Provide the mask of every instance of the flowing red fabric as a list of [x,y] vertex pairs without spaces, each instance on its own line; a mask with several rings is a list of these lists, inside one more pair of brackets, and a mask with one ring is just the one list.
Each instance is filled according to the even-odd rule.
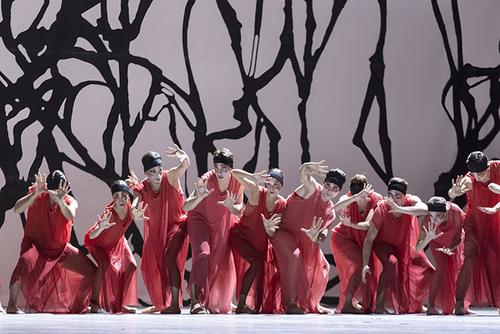
[[[20,257],[12,275],[10,285],[19,282],[26,312],[69,313],[79,313],[86,312],[90,302],[95,267],[90,259],[69,243],[73,221],[65,218],[57,204],[51,203],[49,194],[45,192],[37,197],[34,202],[27,210],[27,220],[21,247]],[[69,205],[75,201],[72,197],[66,196],[64,200]],[[30,192],[35,189],[31,187]]]
[[[339,303],[337,307],[337,312],[340,313],[346,301],[346,295],[350,295],[359,301],[365,312],[374,312],[378,277],[381,269],[379,261],[372,255],[369,265],[372,270],[372,275],[368,276],[368,283],[364,285],[361,281],[361,272],[363,264],[363,246],[367,231],[355,229],[339,223],[333,230],[330,243],[336,265],[336,269],[340,280]],[[356,201],[342,211],[351,221],[354,224],[365,221],[370,210],[375,209],[377,204],[382,198],[380,194],[373,192],[369,195],[367,205],[362,215]],[[352,196],[349,191],[348,196]],[[348,303],[353,301],[347,300]]]
[[123,307],[127,305],[137,305],[137,277],[136,273],[137,265],[124,234],[133,221],[130,210],[130,203],[128,206],[126,216],[122,220],[113,208],[111,204],[106,208],[111,211],[110,223],[116,223],[111,227],[103,231],[97,238],[91,239],[89,234],[99,225],[96,222],[88,231],[85,236],[85,246],[98,264],[98,269],[96,273],[97,284],[100,290],[99,299],[99,305],[109,312],[118,313],[122,312]]
[[[167,171],[163,171],[160,189],[155,193],[147,180],[143,180],[135,190],[141,194],[143,203],[149,205],[144,215],[150,218],[144,222],[144,242],[142,251],[141,270],[144,283],[147,289],[152,303],[156,308],[163,309],[171,305],[171,284],[170,273],[177,267],[180,274],[180,282],[174,283],[181,292],[188,246],[186,219],[186,214],[183,209],[184,197],[182,190],[174,187],[169,183]],[[182,305],[182,293],[179,293],[179,305]]]
[[268,219],[275,214],[283,214],[286,206],[286,200],[282,198],[279,199],[270,213],[267,209],[266,202],[266,197],[267,189],[261,187],[260,192],[258,206],[252,206],[247,204],[241,218],[231,230],[229,240],[234,256],[237,278],[236,295],[238,300],[240,295],[243,281],[245,274],[252,264],[258,269],[258,273],[247,296],[247,305],[256,310],[262,313],[276,313],[281,311],[280,287],[277,266],[277,262],[274,256],[269,238],[264,228],[261,215],[262,214]]
[[490,173],[490,179],[488,183],[482,183],[474,179],[472,175],[468,174],[473,183],[473,190],[467,193],[467,201],[465,231],[465,256],[474,259],[474,267],[469,275],[472,275],[472,283],[468,290],[468,299],[475,305],[488,305],[500,307],[500,266],[498,261],[498,257],[500,253],[500,212],[491,215],[481,212],[477,207],[494,207],[500,200],[500,195],[491,192],[488,188],[489,183],[500,183],[500,162],[496,161],[489,161]]
[[[435,270],[423,251],[417,252],[415,248],[418,240],[419,226],[417,217],[406,215],[396,217],[389,212],[390,206],[383,200],[378,203],[372,222],[379,232],[374,243],[375,252],[383,267],[379,282],[379,286],[385,287],[384,301],[387,308],[392,309],[398,314],[407,313],[420,313],[424,300],[427,296],[431,277]],[[405,195],[403,206],[412,206],[415,202],[411,195]]]
[[[444,314],[452,314],[455,306],[456,280],[464,259],[463,250],[463,227],[465,215],[461,209],[455,204],[448,202],[450,206],[447,220],[439,224],[436,230],[436,234],[443,233],[443,235],[431,241],[429,245],[434,261],[436,270],[432,276],[429,293],[429,303]],[[447,255],[435,249],[450,246],[457,236],[462,240],[455,250],[453,255]],[[428,214],[424,219],[422,225],[429,228],[430,222],[430,218]]]
[[192,210],[188,211],[188,229],[192,250],[192,269],[189,280],[189,294],[194,283],[199,291],[199,302],[207,308],[212,313],[230,313],[232,309],[231,304],[236,284],[235,266],[231,249],[228,241],[230,229],[235,223],[237,219],[227,208],[216,203],[225,199],[228,191],[232,193],[238,193],[240,185],[232,175],[227,191],[221,193],[215,173],[212,169],[201,177],[208,179],[207,189],[215,189]]
[[319,245],[311,241],[301,228],[310,229],[314,217],[321,217],[324,221],[323,228],[328,228],[332,223],[335,217],[334,207],[331,201],[324,202],[321,197],[322,185],[318,184],[316,190],[307,200],[293,192],[287,199],[287,206],[279,229],[271,240],[278,262],[281,282],[283,307],[286,308],[286,304],[293,301],[308,313],[319,313],[318,305],[324,293],[329,277],[329,264],[323,254]]

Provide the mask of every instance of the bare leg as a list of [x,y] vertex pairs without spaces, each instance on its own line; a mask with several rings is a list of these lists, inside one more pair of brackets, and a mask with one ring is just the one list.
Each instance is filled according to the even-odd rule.
[[427,316],[428,315],[441,315],[441,311],[440,313],[435,307],[435,302],[437,293],[439,288],[439,284],[438,277],[435,273],[432,279],[431,284],[429,292],[429,305],[426,311]]
[[23,312],[17,308],[17,299],[20,292],[20,283],[21,282],[17,281],[16,282],[10,285],[10,289],[8,305],[6,311],[9,314],[22,314]]
[[347,293],[345,297],[345,301],[341,313],[346,313],[361,314],[365,313],[359,304],[359,300],[354,307],[353,300],[353,294],[358,288],[361,282],[361,268],[357,268],[359,269],[355,270],[350,278],[347,289]]
[[100,293],[100,289],[102,284],[103,272],[102,268],[101,267],[97,267],[97,269],[95,273],[93,285],[93,291],[90,310],[91,313],[102,313],[103,311],[100,306],[98,297]]
[[88,279],[93,281],[92,289],[91,302],[91,310],[99,309],[99,305],[100,281],[95,282],[96,273],[98,269],[96,265],[86,256],[82,253],[78,251],[76,254],[70,253],[66,255],[63,261],[65,267],[69,270],[77,273]]
[[190,313],[193,314],[208,314],[208,310],[202,305],[201,304],[198,299],[198,290],[196,284],[192,284],[191,304],[191,308]]
[[295,300],[289,300],[288,304],[287,302],[286,313],[289,314],[305,314],[305,312],[303,309],[296,305]]
[[353,299],[352,294],[347,294],[345,297],[345,302],[343,307],[341,311],[341,313],[354,314],[361,314],[366,313],[360,308],[359,303],[356,308],[353,304]]
[[393,247],[388,244],[381,243],[375,246],[375,251],[377,256],[381,262],[383,267],[378,284],[376,306],[375,313],[380,314],[387,314],[391,313],[385,308],[385,295],[388,285],[391,284],[390,277],[396,268],[397,264],[397,260],[394,255]]
[[[263,269],[263,265],[262,261],[256,261],[251,264],[249,268],[246,272],[244,276],[240,295],[238,305],[235,311],[236,314],[247,313],[254,314],[258,311],[253,309],[246,304],[247,296],[253,283],[256,278],[261,279],[261,274]],[[261,291],[257,291],[257,295],[261,293]]]
[[210,269],[210,261],[211,253],[210,242],[208,238],[210,231],[208,225],[204,224],[197,224],[193,224],[193,227],[190,231],[189,235],[191,243],[192,255],[192,269],[190,277],[191,293],[191,307],[190,314],[208,314],[208,310],[200,302],[200,297],[202,297],[202,293],[210,293],[205,289],[209,289],[208,284],[208,276]]
[[[125,278],[123,286],[124,291],[121,293],[125,293],[126,289],[130,286],[130,282],[131,282],[137,269],[137,267],[135,263],[131,263],[128,267],[124,275]],[[126,305],[122,305],[122,312],[124,313],[128,313],[133,314],[137,313],[137,309],[134,307],[130,307]],[[123,304],[123,300],[122,298],[122,302]]]
[[170,306],[166,308],[161,311],[162,314],[180,314],[181,310],[179,304],[179,299],[180,289],[172,286],[171,288],[172,298],[172,302]]
[[454,314],[457,315],[465,315],[469,313],[465,308],[464,302],[466,293],[471,282],[472,270],[474,264],[474,260],[466,255],[464,262],[457,279],[456,302]]
[[282,289],[282,297],[286,304],[286,313],[291,314],[305,314],[305,311],[297,305],[297,276],[299,264],[299,260],[294,252],[297,248],[297,243],[293,236],[288,232],[283,230],[279,230],[271,240],[278,262],[278,266],[280,271],[280,277]]
[[171,294],[171,302],[170,306],[160,311],[163,314],[180,314],[181,312],[179,302],[181,286],[181,276],[180,271],[177,264],[177,258],[179,253],[182,249],[186,238],[186,234],[183,230],[179,230],[171,240],[164,258],[165,263],[165,267],[168,271],[168,275],[164,275],[165,278],[169,277],[169,285],[166,281],[164,286],[170,286]]

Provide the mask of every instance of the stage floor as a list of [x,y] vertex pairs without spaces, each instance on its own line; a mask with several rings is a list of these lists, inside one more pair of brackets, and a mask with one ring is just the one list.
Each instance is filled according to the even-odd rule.
[[354,332],[373,333],[406,333],[425,332],[429,334],[434,333],[500,333],[500,317],[496,309],[475,309],[476,315],[461,317],[454,316],[394,315],[188,315],[188,309],[184,309],[182,315],[114,315],[106,314],[62,315],[40,314],[18,315],[0,315],[0,334],[16,333],[31,334],[43,333],[58,334],[80,333],[84,334],[105,333],[109,334],[130,333],[238,333],[246,333],[259,334],[272,332],[285,334],[300,333],[325,333],[329,332],[340,333]]

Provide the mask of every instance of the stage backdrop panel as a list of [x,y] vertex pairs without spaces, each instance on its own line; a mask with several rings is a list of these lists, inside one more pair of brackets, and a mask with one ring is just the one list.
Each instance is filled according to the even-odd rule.
[[[326,159],[327,165],[345,170],[349,178],[356,173],[365,173],[378,192],[385,194],[385,184],[391,176],[403,176],[410,182],[409,191],[424,199],[446,193],[452,177],[465,172],[465,158],[471,150],[484,150],[490,157],[499,156],[500,51],[500,0],[457,1],[313,0],[185,0],[152,1],[46,0],[1,0],[0,13],[0,246],[1,301],[5,303],[10,275],[18,257],[24,218],[11,212],[16,200],[24,195],[36,172],[61,168],[68,176],[79,205],[72,242],[81,247],[84,234],[110,199],[109,184],[116,179],[126,177],[132,169],[143,176],[140,158],[148,149],[162,152],[175,142],[190,154],[192,165],[182,183],[189,192],[196,177],[211,168],[211,151],[226,146],[234,152],[236,166],[253,172],[277,166],[286,173],[284,195],[288,195],[299,183],[298,168],[303,161]],[[322,247],[333,267],[324,303],[336,303],[338,280],[328,241]],[[133,225],[127,236],[140,265],[143,226]],[[141,280],[138,287],[142,301],[149,302]],[[177,163],[165,157],[167,168]]]

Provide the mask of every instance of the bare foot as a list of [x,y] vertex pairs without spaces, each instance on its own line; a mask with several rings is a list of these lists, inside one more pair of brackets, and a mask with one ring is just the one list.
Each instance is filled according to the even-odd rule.
[[181,310],[179,306],[177,305],[172,305],[162,310],[161,311],[160,313],[163,314],[181,314]]
[[354,298],[356,299],[353,299],[352,305],[355,309],[359,310],[363,310],[363,307],[361,303],[358,299]]
[[463,302],[457,302],[455,306],[454,314],[457,315],[461,316],[462,315],[467,315],[476,314],[466,309]]
[[161,310],[159,309],[154,306],[151,306],[145,309],[140,313],[145,314],[152,314],[156,312],[158,312]]
[[15,306],[13,306],[9,305],[6,310],[7,314],[24,314],[24,312],[19,309]]
[[137,313],[137,309],[132,307],[124,306],[122,308],[122,313],[133,314]]
[[299,307],[295,304],[288,304],[286,310],[286,314],[305,314],[305,311],[301,308]]
[[342,309],[341,308],[341,313],[352,314],[362,314],[367,313],[360,308],[354,306],[350,304],[346,303]]
[[203,306],[199,303],[195,303],[197,304],[192,305],[190,311],[191,314],[209,314],[208,310]]
[[437,310],[434,306],[429,306],[426,311],[426,314],[429,315],[441,315],[442,313]]
[[320,315],[321,314],[333,314],[334,312],[332,310],[321,305],[318,305],[317,309]]
[[257,314],[258,312],[254,309],[250,308],[249,306],[245,305],[242,306],[238,305],[239,306],[235,309],[235,313],[238,314]]
[[99,305],[94,304],[92,305],[91,305],[90,309],[90,313],[97,314],[102,314],[107,313],[103,308],[99,307]]
[[378,314],[390,314],[390,312],[383,306],[377,306],[375,310],[375,313]]

